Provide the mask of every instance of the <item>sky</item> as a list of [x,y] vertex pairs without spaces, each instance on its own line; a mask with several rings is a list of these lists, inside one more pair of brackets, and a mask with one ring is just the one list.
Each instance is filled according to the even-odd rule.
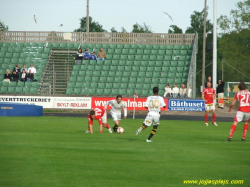
[[[190,26],[190,15],[195,11],[201,11],[204,7],[204,0],[89,0],[90,4],[90,15],[94,21],[99,22],[105,30],[110,31],[111,27],[115,27],[117,31],[121,31],[121,27],[124,27],[129,33],[132,29],[132,25],[136,23],[142,24],[145,23],[150,26],[152,31],[155,33],[167,33],[170,25],[176,25],[181,28],[182,28],[185,33],[186,28]],[[0,20],[9,26],[9,31],[48,31],[71,32],[80,27],[80,18],[85,17],[86,15],[86,0],[0,0]],[[241,0],[217,0],[217,18],[221,15],[229,15],[231,10],[236,8],[235,4]],[[214,0],[207,0],[208,10],[208,18],[213,24],[213,4]],[[168,13],[173,19],[173,23],[163,12],[163,11]],[[35,14],[37,18],[37,25],[33,18]],[[60,23],[64,25],[63,27],[59,27]]]

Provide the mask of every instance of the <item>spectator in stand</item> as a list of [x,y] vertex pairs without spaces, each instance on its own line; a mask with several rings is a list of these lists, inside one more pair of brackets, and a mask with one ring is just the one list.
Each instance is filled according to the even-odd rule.
[[23,68],[27,74],[28,72],[28,70],[25,64],[24,64],[21,70],[21,72],[23,72]]
[[95,52],[93,52],[91,56],[91,60],[97,60],[97,57]]
[[[209,87],[207,85],[208,82],[211,82],[211,83],[212,84],[212,80],[211,76],[209,76],[208,79],[209,80],[205,82],[205,88]],[[211,87],[213,86],[211,85]]]
[[91,59],[91,55],[88,50],[89,49],[86,49],[84,54],[83,59],[87,60]]
[[[224,82],[221,80],[219,80],[218,83],[217,90],[216,88],[216,93],[218,96],[218,98],[224,98]],[[224,104],[222,104],[218,107],[222,109],[224,108]]]
[[12,77],[14,81],[18,81],[20,78],[21,71],[20,70],[20,65],[16,64],[18,65],[15,65],[14,69],[13,67]]
[[100,49],[97,54],[97,60],[105,60],[106,56],[106,53],[103,48],[100,48]]
[[36,69],[33,64],[30,64],[30,68],[29,66],[28,71],[29,73],[31,69],[31,73],[35,75],[36,73]]
[[173,98],[177,98],[177,97],[179,93],[179,89],[176,83],[174,87],[172,90],[172,94]]
[[81,60],[83,60],[83,55],[84,55],[81,48],[79,48],[76,56],[74,59],[76,60],[76,64],[79,64],[77,65],[81,64]]
[[29,71],[27,74],[27,82],[32,82],[34,78],[34,74],[33,74],[31,69],[27,70]]
[[20,81],[25,82],[27,81],[27,74],[25,70],[26,69],[22,69],[21,78],[20,76]]
[[185,86],[185,84],[182,84],[181,88],[180,89],[180,96],[181,98],[185,98],[186,96],[187,90]]
[[168,83],[165,88],[165,92],[163,96],[164,97],[170,97],[171,95],[172,90],[171,89]]
[[7,69],[5,75],[4,73],[4,78],[3,82],[9,82],[10,83],[12,79],[12,77],[10,73],[10,71],[11,70]]

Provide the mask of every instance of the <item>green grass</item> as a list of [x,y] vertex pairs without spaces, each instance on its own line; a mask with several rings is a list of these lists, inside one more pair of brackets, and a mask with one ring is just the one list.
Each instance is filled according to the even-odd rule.
[[[219,180],[244,180],[244,185],[224,185],[228,186],[250,186],[250,146],[249,141],[241,142],[242,123],[237,128],[232,142],[225,142],[228,136],[231,123],[219,123],[218,127],[211,126],[205,127],[204,122],[168,121],[162,120],[157,133],[152,139],[154,143],[145,143],[146,139],[150,133],[151,127],[145,130],[136,137],[135,132],[140,126],[143,120],[122,120],[121,125],[125,130],[125,134],[109,134],[105,128],[103,134],[99,134],[99,126],[95,120],[94,134],[84,134],[87,127],[87,118],[53,117],[0,117],[0,187],[90,187],[94,186],[111,187],[162,187],[197,186],[199,185],[183,184],[183,180],[198,180],[202,179]],[[108,123],[112,124],[110,118]]]

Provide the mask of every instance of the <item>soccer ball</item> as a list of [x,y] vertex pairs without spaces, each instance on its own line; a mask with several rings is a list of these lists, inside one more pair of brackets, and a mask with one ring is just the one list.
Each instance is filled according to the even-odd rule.
[[124,133],[124,128],[120,127],[117,129],[118,134],[119,133],[120,134]]

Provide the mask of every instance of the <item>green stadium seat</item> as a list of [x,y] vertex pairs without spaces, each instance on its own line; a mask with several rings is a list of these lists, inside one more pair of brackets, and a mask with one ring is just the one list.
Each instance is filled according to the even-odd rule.
[[182,78],[182,73],[176,73],[176,78]]
[[103,63],[107,61],[100,60],[95,61],[98,63],[95,65],[102,66],[105,64]]
[[1,87],[0,89],[0,93],[7,93],[8,92],[8,88],[6,87]]
[[8,51],[8,47],[2,47],[1,50],[1,52],[6,53]]
[[82,88],[89,88],[90,87],[90,83],[89,82],[85,82],[82,84]]
[[143,60],[144,61],[148,61],[150,57],[149,55],[143,55],[142,61]]
[[153,67],[155,66],[155,61],[149,61],[149,62],[148,66]]
[[79,95],[80,94],[82,89],[80,88],[74,88],[73,94]]
[[175,77],[175,73],[169,72],[168,75],[169,78],[174,78]]
[[130,49],[129,51],[129,55],[135,55],[136,54],[136,50],[134,49]]
[[114,79],[114,82],[117,83],[121,82],[121,77],[119,76],[118,78],[117,75]]
[[174,82],[176,83],[174,84],[181,84],[182,83],[182,79],[178,78],[175,78]]
[[73,88],[67,88],[66,93],[68,95],[72,95],[73,93]]
[[169,71],[173,73],[177,72],[177,68],[175,67],[170,67]]
[[24,47],[24,43],[17,43],[17,45],[15,46],[22,48]]
[[127,55],[121,55],[120,60],[125,60],[123,61],[127,60]]
[[95,67],[96,66],[90,65],[89,65],[87,69],[87,71],[94,71]]
[[170,56],[165,56],[164,60],[167,61],[173,60],[172,59],[172,57]]
[[119,94],[122,95],[126,95],[127,93],[127,89],[119,89]]
[[[80,68],[81,66],[80,70],[83,71],[87,71],[87,68],[89,68],[85,65],[81,65]],[[79,66],[74,65],[77,67]]]
[[180,50],[182,47],[182,45],[174,45],[174,50]]
[[131,75],[132,78],[134,78],[138,77],[138,72],[132,72]]
[[146,47],[146,49],[150,49],[149,50],[153,49],[153,45],[149,44],[147,44]]
[[72,82],[76,82],[76,77],[70,77],[69,81]]
[[124,66],[118,66],[117,71],[123,72],[125,68]]
[[13,81],[11,81],[9,85],[11,87],[16,87],[17,86],[17,82]]
[[124,48],[124,44],[117,44],[117,47],[115,48],[122,49]]
[[110,71],[116,71],[117,70],[117,66],[110,66]]
[[108,54],[106,58],[105,57],[105,61],[108,60],[112,60],[113,59],[113,55],[112,54]]
[[116,55],[120,55],[122,52],[122,50],[120,49],[115,49],[115,53]]
[[160,67],[155,67],[154,70],[154,72],[161,72],[162,70],[162,68]]
[[[76,82],[75,87],[78,88],[82,88],[83,85],[82,82]],[[72,82],[71,84],[73,84]]]
[[117,48],[117,45],[115,44],[111,44],[110,43],[109,48],[113,49]]
[[177,67],[178,64],[177,61],[171,61],[171,67]]
[[192,61],[186,61],[184,66],[189,67],[191,62]]
[[145,49],[144,51],[144,55],[150,55],[151,54],[151,50]]
[[100,82],[102,83],[106,83],[107,81],[107,77],[100,77]]
[[177,67],[177,72],[183,72],[183,67]]
[[98,88],[98,84],[96,83],[91,82],[90,87],[90,88],[94,88],[94,89]]
[[183,67],[183,71],[184,73],[188,73],[189,71],[189,67]]
[[105,49],[109,49],[109,44],[102,44],[102,47]]
[[142,61],[141,64],[141,66],[146,67],[147,67],[149,63],[146,61]]
[[138,72],[140,73],[136,72],[138,77],[145,77],[145,72]]
[[154,72],[153,74],[153,78],[159,78],[161,74],[158,72]]
[[171,50],[167,50],[166,53],[167,56],[171,56],[173,53],[173,51]]
[[129,61],[133,61],[135,57],[133,56],[135,55],[128,55],[128,59]]
[[167,50],[173,50],[174,48],[174,46],[172,45],[167,45]]
[[105,89],[105,84],[103,83],[99,83],[98,86],[98,88],[103,89]]
[[96,65],[94,69],[96,71],[101,71],[102,70],[102,66],[98,65]]
[[162,77],[159,81],[160,84],[166,84],[166,79],[162,79]]
[[113,88],[116,89],[120,88],[120,83],[113,83]]
[[50,54],[50,50],[51,51],[49,48],[45,48],[44,51],[45,54]]
[[134,65],[133,61],[126,61],[126,66],[133,66]]
[[38,92],[38,88],[33,87],[35,88],[31,87],[30,89],[30,93],[33,94],[37,94]]
[[136,55],[135,58],[136,61],[141,61],[142,59],[142,55]]
[[14,53],[15,49],[14,47],[9,47],[8,50],[9,53]]
[[129,82],[129,78],[127,77],[122,77],[122,81],[120,82],[124,83],[128,83]]
[[[148,89],[152,89],[151,88],[150,84],[144,84],[143,87],[143,89],[150,90]],[[150,83],[151,83],[151,82],[150,81]]]
[[137,51],[137,55],[143,55],[144,53],[145,52],[141,49],[138,49]]
[[128,89],[134,89],[135,88],[135,84],[131,83],[128,84]]
[[153,49],[155,50],[159,50],[160,49],[160,45],[155,44],[154,46],[153,44]]
[[156,84],[160,83],[159,82],[158,78],[153,78],[152,80],[152,84],[156,85]]
[[132,73],[133,72],[139,72],[140,71],[140,67],[138,66],[134,66],[133,69]]
[[120,60],[118,63],[119,66],[126,66],[126,61],[124,60]]
[[136,44],[131,44],[131,48],[134,49],[138,49],[138,45]]
[[114,54],[115,52],[116,51],[112,48],[108,49],[107,53],[110,54]]
[[158,51],[156,50],[151,50],[151,55],[158,55]]
[[132,67],[130,66],[125,66],[125,70],[123,71],[128,72],[132,71]]
[[117,89],[112,89],[111,92],[111,94],[116,96],[117,95],[119,94],[119,90]]
[[2,82],[2,86],[5,87],[7,87],[11,84],[8,82]]
[[22,93],[22,89],[24,88],[21,87],[16,87],[14,91],[16,93],[20,93],[18,94]]
[[[111,89],[105,89],[104,91],[104,95],[111,95]],[[106,88],[107,88],[107,87],[106,86]]]
[[191,61],[191,56],[186,56],[186,60],[188,61]]
[[130,77],[129,82],[130,83],[136,83],[137,81],[137,79],[133,77]]
[[142,91],[141,95],[144,96],[148,96],[148,90],[142,90]]
[[146,45],[144,44],[138,44],[138,48],[141,49],[145,49],[146,47]]
[[74,43],[68,43],[67,46],[68,49],[74,49]]
[[104,91],[104,89],[100,89],[100,88],[96,90],[96,95],[99,96],[103,95]]
[[126,95],[131,96],[135,95],[134,94],[134,90],[130,89],[128,89]]
[[188,50],[187,54],[190,55],[192,55],[193,50],[192,52],[192,50]]
[[137,81],[137,83],[141,83],[140,84],[144,83],[144,78],[138,78]]
[[[147,78],[152,78],[153,76],[152,72],[147,72],[146,75]],[[144,76],[145,76],[145,75],[144,74]]]
[[60,47],[60,43],[53,43],[53,48],[59,48]]
[[141,84],[136,84],[136,89],[142,89],[143,87],[143,85]]
[[185,62],[183,61],[179,61],[178,64],[178,66],[183,67],[185,66]]
[[108,71],[104,71],[104,69],[101,73],[102,78],[103,77],[107,77],[108,75]]
[[113,55],[113,60],[120,60],[120,57],[122,56],[118,55]]
[[147,67],[145,67],[141,66],[139,71],[142,72],[147,72]]
[[70,82],[67,84],[67,88],[74,88],[75,86],[75,84],[71,82]]
[[12,58],[13,57],[12,53],[6,53],[5,58]]
[[7,53],[1,52],[0,53],[0,58],[5,58],[5,54]]
[[86,70],[86,76],[92,77],[93,75],[93,71],[88,70],[87,72]]
[[115,72],[109,72],[108,76],[110,77],[114,77],[115,76]]
[[103,44],[95,44],[95,48],[98,49],[102,48],[103,46]]
[[111,89],[112,87],[112,83],[106,83],[106,87],[107,89]]
[[159,56],[163,56],[167,54],[166,53],[165,50],[160,50],[158,54]]
[[127,49],[123,49],[122,52],[123,55],[128,55],[129,54],[129,50]]
[[131,45],[129,44],[124,44],[124,49],[130,49],[131,47]]
[[23,89],[22,93],[26,93],[24,94],[30,93],[30,87],[23,87]]
[[88,89],[84,88],[82,88],[81,91],[81,93],[79,94],[84,95],[88,95]]
[[141,66],[141,62],[139,61],[134,61],[134,66]]
[[187,78],[188,77],[188,73],[182,73],[183,77],[183,78]]
[[0,58],[0,64],[3,64],[4,62],[4,58]]
[[164,56],[157,56],[156,60],[159,61],[163,61],[164,60]]
[[181,81],[183,84],[187,84],[188,80],[188,78],[182,78]]
[[167,49],[167,45],[160,45],[160,50],[166,50]]
[[146,84],[150,84],[152,82],[151,78],[145,78],[144,84],[145,83]]
[[119,64],[119,60],[112,60],[112,61],[111,65],[114,66],[118,66]]
[[188,54],[187,51],[188,50],[181,50],[180,54],[184,56]]

